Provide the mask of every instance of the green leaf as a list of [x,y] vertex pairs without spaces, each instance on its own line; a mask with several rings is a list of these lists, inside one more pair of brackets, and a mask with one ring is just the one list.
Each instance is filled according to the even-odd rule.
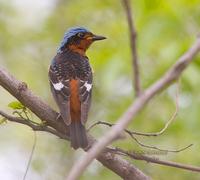
[[18,109],[23,109],[26,107],[18,101],[14,101],[10,103],[9,102],[8,107],[9,107],[15,110]]
[[0,118],[0,125],[7,122],[7,119],[6,118],[2,118],[1,120]]

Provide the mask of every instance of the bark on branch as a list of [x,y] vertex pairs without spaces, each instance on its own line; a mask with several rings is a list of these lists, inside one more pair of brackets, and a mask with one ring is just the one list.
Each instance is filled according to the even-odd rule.
[[[32,93],[32,91],[28,89],[27,84],[18,80],[4,69],[0,67],[0,85],[21,102],[25,106],[31,110],[34,114],[38,116],[41,120],[46,121],[47,126],[49,126],[48,130],[43,127],[39,127],[32,124],[23,119],[18,118],[14,118],[1,111],[0,114],[8,119],[8,120],[27,125],[34,130],[40,130],[49,132],[56,135],[61,138],[68,139],[69,131],[66,127],[62,120],[57,121],[58,112],[56,112],[43,101],[39,97]],[[106,148],[102,153],[101,152],[97,158],[97,160],[100,162],[106,167],[124,179],[129,180],[133,179],[138,180],[144,180],[149,179],[145,174],[127,161],[110,151]],[[96,141],[91,135],[88,135],[89,141],[91,145]]]

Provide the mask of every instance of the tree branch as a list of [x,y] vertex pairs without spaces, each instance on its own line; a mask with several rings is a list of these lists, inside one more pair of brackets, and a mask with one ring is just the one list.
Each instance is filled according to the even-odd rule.
[[[56,112],[45,103],[37,96],[32,93],[27,87],[25,83],[20,81],[15,78],[4,69],[3,70],[0,66],[0,85],[4,88],[12,95],[16,98],[25,106],[31,110],[34,114],[38,116],[41,120],[46,121],[47,126],[52,127],[50,128],[55,129],[58,134],[54,134],[60,137],[66,139],[69,137],[69,131],[66,127],[62,120],[57,121],[58,113]],[[144,180],[149,179],[145,174],[127,161],[123,159],[115,154],[111,152],[108,152],[106,148],[102,153],[101,152],[97,158],[98,162],[99,161],[106,167],[124,179],[129,180],[129,179]],[[24,119],[14,118],[14,119],[7,115],[1,111],[1,115],[12,121],[24,124],[29,126],[35,130],[40,127],[33,126],[35,125],[33,124],[27,123]],[[92,136],[88,135],[89,142],[91,146],[92,146],[95,141],[96,143],[96,141]]]
[[[125,129],[124,128],[124,132],[126,132],[132,139],[136,141],[136,143],[143,147],[152,149],[165,152],[167,153],[170,152],[177,153],[185,150],[191,147],[194,144],[190,144],[180,149],[176,150],[162,149],[155,146],[147,145],[138,140],[135,136],[136,135],[141,135],[150,137],[148,133],[145,134],[137,132],[132,131]],[[113,124],[101,121],[99,121],[95,123],[88,128],[90,129],[95,126],[99,124],[101,125],[105,125],[111,127],[115,125]],[[152,135],[155,136],[155,133]],[[166,125],[165,126],[166,128]]]
[[130,157],[133,159],[138,160],[142,160],[148,162],[154,163],[157,164],[164,165],[172,167],[174,167],[187,170],[191,171],[200,172],[200,167],[199,167],[188,165],[183,164],[170,161],[162,160],[161,160],[157,158],[148,156],[141,154],[138,153],[125,151],[121,149],[117,148],[112,150],[114,151],[113,152],[117,151],[115,152],[118,154],[119,154]]
[[17,117],[11,116],[0,110],[0,115],[7,119],[9,121],[18,123],[23,124],[28,126],[35,131],[41,131],[48,132],[63,139],[69,140],[69,137],[59,132],[52,128],[47,126],[34,123],[29,120]]
[[130,40],[131,48],[132,60],[133,72],[134,76],[133,81],[135,92],[136,97],[138,97],[141,93],[141,86],[139,70],[138,56],[136,46],[136,41],[137,35],[134,24],[132,16],[130,1],[128,0],[122,0],[122,3],[124,7],[126,15],[129,28]]
[[176,80],[178,79],[181,74],[193,59],[193,58],[200,50],[200,38],[198,38],[194,45],[181,57],[163,76],[146,90],[142,95],[138,97],[135,101],[122,116],[118,120],[116,124],[105,134],[100,138],[98,142],[94,144],[94,145],[83,158],[76,163],[75,162],[76,166],[73,166],[67,179],[70,180],[76,180],[83,172],[86,168],[92,161],[104,148],[115,140],[123,131],[138,113],[153,97],[161,91],[166,88]]

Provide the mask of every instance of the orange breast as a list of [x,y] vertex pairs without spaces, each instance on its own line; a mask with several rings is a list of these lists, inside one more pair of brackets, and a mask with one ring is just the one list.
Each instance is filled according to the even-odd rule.
[[70,81],[70,93],[71,91],[70,100],[70,112],[72,121],[80,121],[81,117],[81,104],[79,98],[78,82],[79,81],[74,79]]

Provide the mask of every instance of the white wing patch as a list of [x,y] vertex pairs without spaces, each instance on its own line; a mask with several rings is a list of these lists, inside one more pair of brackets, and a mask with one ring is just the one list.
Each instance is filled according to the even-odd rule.
[[55,90],[61,91],[60,90],[65,86],[60,82],[58,83],[54,83],[56,84],[52,83]]
[[87,91],[89,92],[91,90],[92,86],[92,84],[90,84],[87,82],[85,82],[84,86],[85,86]]

